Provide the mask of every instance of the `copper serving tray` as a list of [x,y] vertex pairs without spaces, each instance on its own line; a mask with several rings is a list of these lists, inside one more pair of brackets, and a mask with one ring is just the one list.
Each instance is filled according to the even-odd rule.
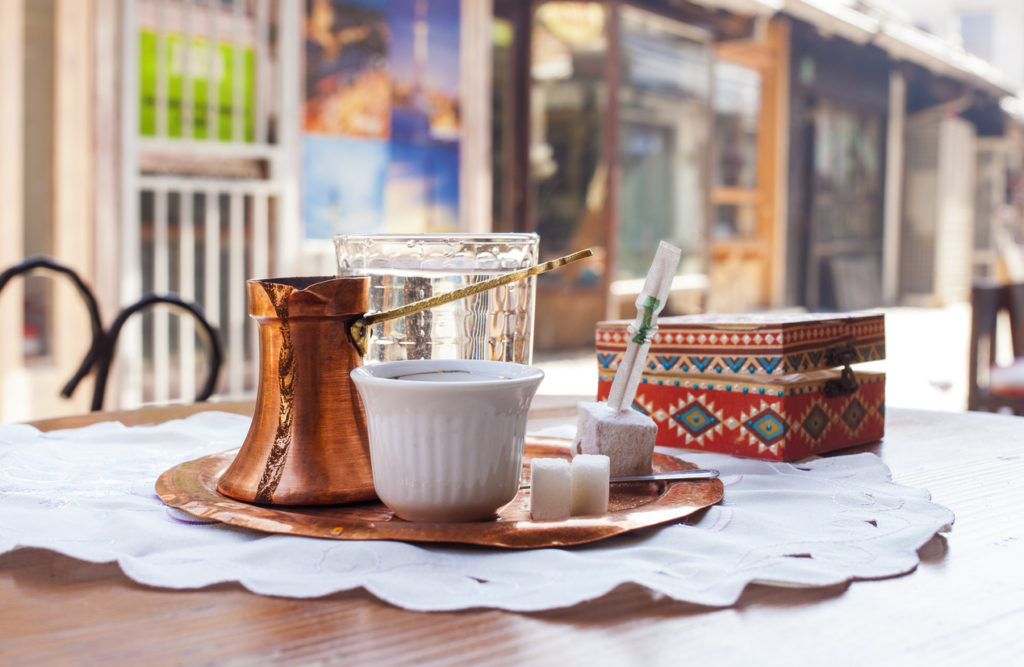
[[[718,502],[723,498],[723,485],[719,479],[679,482],[612,484],[608,513],[601,516],[573,517],[565,520],[531,521],[529,510],[529,489],[521,489],[515,499],[500,510],[494,521],[455,523],[408,522],[398,518],[379,501],[316,507],[266,506],[239,502],[216,492],[217,480],[234,458],[236,449],[177,465],[161,475],[156,484],[156,492],[166,504],[196,516],[263,532],[348,540],[394,540],[414,542],[447,542],[509,548],[534,548],[564,546],[586,543],[680,519]],[[527,437],[522,481],[528,481],[529,461],[535,457],[570,457],[568,439]],[[656,453],[653,461],[655,473],[696,468],[680,459]]]

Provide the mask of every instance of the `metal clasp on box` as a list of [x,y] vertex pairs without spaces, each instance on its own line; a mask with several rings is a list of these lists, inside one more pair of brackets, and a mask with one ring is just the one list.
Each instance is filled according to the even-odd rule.
[[850,364],[858,360],[857,350],[850,343],[826,350],[825,357],[826,363],[831,367],[843,365],[840,378],[829,380],[825,383],[823,390],[826,397],[833,398],[853,394],[858,390],[858,383]]

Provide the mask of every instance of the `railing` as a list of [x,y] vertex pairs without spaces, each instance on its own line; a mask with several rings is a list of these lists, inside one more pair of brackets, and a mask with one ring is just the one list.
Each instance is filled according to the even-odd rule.
[[[138,275],[142,292],[177,293],[185,300],[199,302],[213,324],[223,332],[226,352],[225,371],[218,393],[235,398],[246,396],[255,388],[252,368],[257,361],[252,328],[246,315],[245,279],[270,274],[271,211],[280,206],[279,188],[265,181],[187,178],[170,176],[146,176],[136,179],[139,202]],[[135,391],[131,399],[142,402],[190,401],[194,399],[196,330],[190,319],[179,319],[175,327],[167,310],[156,310],[145,315],[135,333],[125,336],[125,352],[121,358],[128,376],[126,385]]]
[[[245,279],[268,276],[289,262],[289,245],[280,241],[296,235],[297,215],[295,176],[298,112],[299,4],[278,0],[122,0],[121,300],[135,302],[144,292],[177,293],[186,301],[197,301],[225,339],[225,365],[217,394],[235,399],[251,396],[255,388],[256,334],[246,315]],[[127,324],[119,345],[117,391],[120,407],[128,408],[151,402],[188,401],[195,399],[197,332],[193,321],[158,307]]]

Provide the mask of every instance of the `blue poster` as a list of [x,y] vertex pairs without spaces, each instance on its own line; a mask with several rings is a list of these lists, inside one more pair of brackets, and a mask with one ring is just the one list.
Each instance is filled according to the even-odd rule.
[[306,239],[328,239],[337,233],[452,231],[458,229],[460,124],[459,97],[460,0],[306,0],[306,74],[302,168],[302,210]]
[[459,117],[459,42],[460,4],[458,0],[392,0],[389,6],[389,29],[392,39],[388,55],[388,65],[392,81],[391,122],[391,153],[386,210],[389,222],[399,225],[406,231],[449,231],[458,229]]
[[438,142],[416,143],[392,141],[387,183],[386,202],[387,223],[390,231],[411,232],[445,232],[458,230],[459,161],[459,146],[457,142]]
[[303,139],[302,152],[302,208],[305,225],[305,237],[309,239],[331,239],[335,233],[372,233],[382,231],[385,187],[388,175],[389,151],[387,142],[378,140],[337,136],[306,134]]
[[384,0],[308,0],[305,27],[303,125],[304,132],[386,139],[389,131],[390,113],[390,79],[387,62],[388,43],[387,4]]

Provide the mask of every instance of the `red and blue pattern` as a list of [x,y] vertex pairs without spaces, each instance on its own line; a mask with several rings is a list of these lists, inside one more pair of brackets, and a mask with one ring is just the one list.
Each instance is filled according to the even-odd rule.
[[[730,382],[688,378],[670,382],[644,377],[632,407],[651,417],[658,425],[657,445],[723,453],[752,458],[786,461],[878,440],[884,435],[884,373],[858,372],[858,390],[851,395],[829,398],[823,393],[824,379],[778,387],[778,383]],[[598,400],[607,400],[614,374],[601,373],[599,377]]]
[[[880,439],[884,432],[884,373],[856,371],[857,389],[851,395],[826,397],[824,383],[840,376],[835,357],[830,352],[841,346],[853,349],[852,363],[880,360],[885,356],[884,315],[866,315],[808,315],[789,320],[778,317],[739,316],[739,321],[731,324],[722,316],[695,316],[659,319],[659,332],[653,337],[642,380],[632,407],[649,416],[659,425],[657,444],[773,460],[791,460]],[[599,400],[605,400],[628,341],[627,322],[599,322],[596,341],[599,366]]]

